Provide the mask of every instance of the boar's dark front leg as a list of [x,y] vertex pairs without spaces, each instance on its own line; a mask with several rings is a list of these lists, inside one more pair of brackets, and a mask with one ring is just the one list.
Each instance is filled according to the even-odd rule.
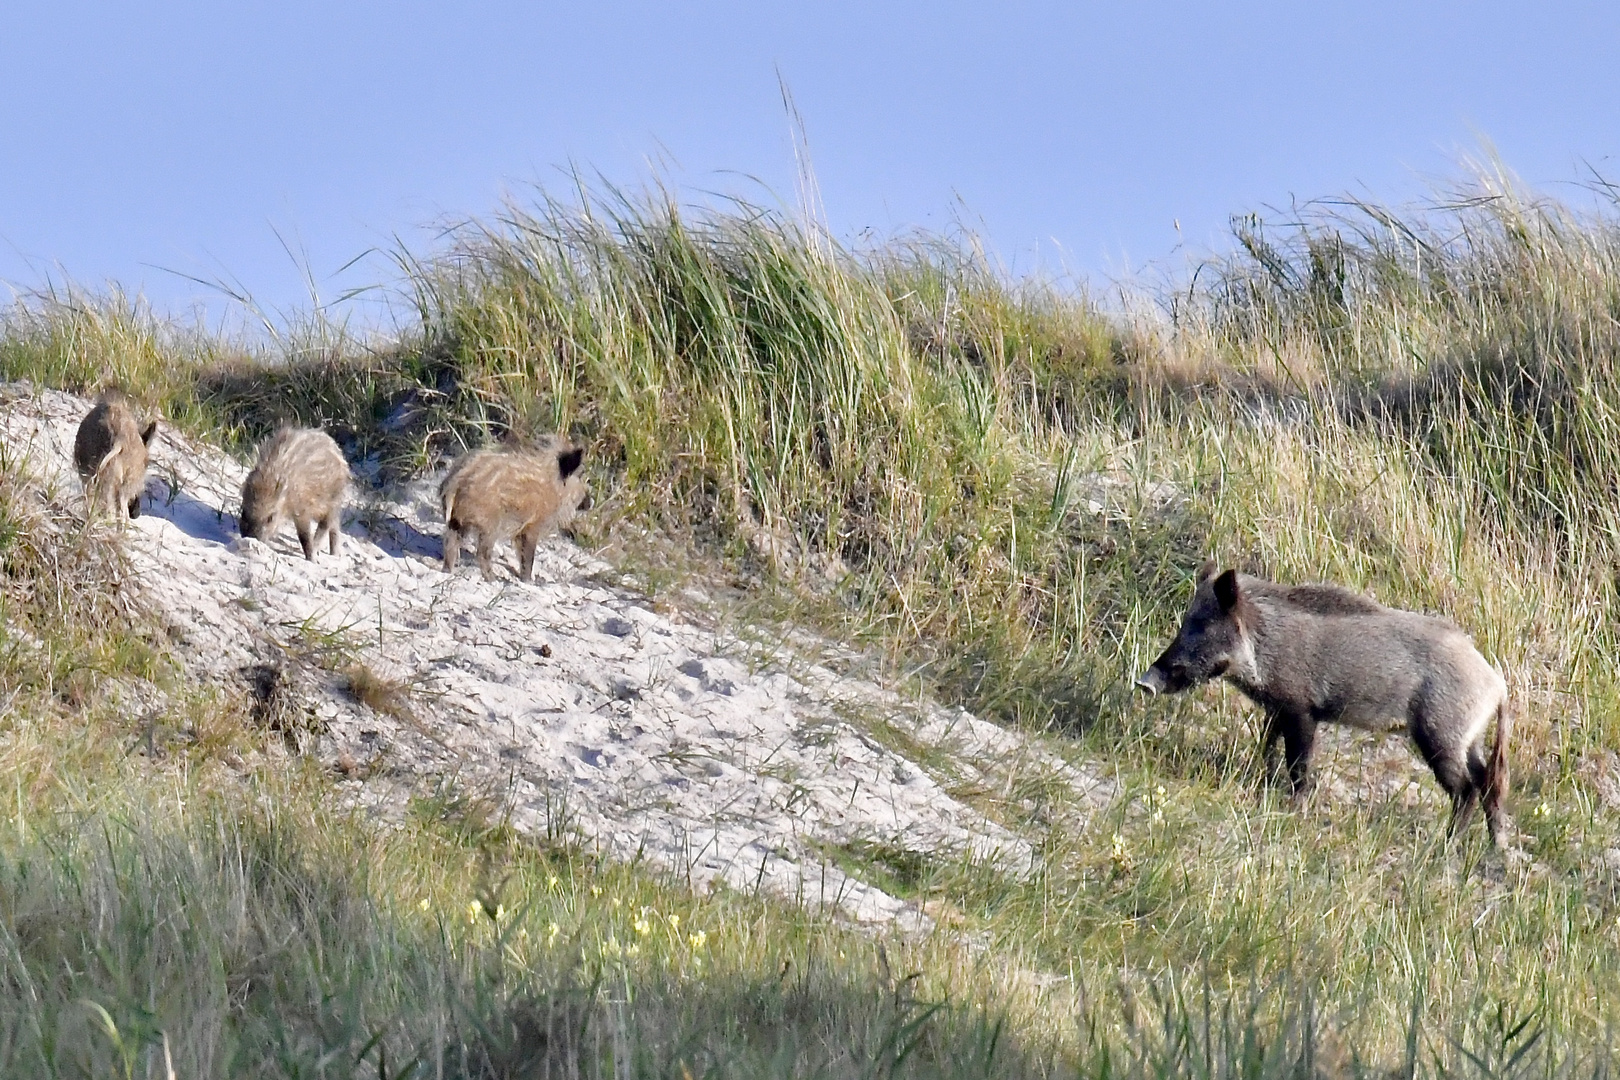
[[1276,745],[1279,740],[1283,743],[1283,764],[1286,769],[1291,795],[1296,800],[1309,793],[1311,782],[1309,760],[1314,746],[1317,722],[1310,717],[1279,710],[1267,709],[1263,739],[1263,754],[1268,774],[1274,776],[1277,769]]
[[1307,715],[1295,714],[1279,714],[1281,733],[1284,744],[1284,754],[1290,781],[1292,797],[1296,800],[1302,799],[1311,791],[1312,781],[1309,767],[1317,730],[1317,721]]
[[1268,709],[1265,714],[1265,724],[1262,737],[1262,758],[1267,782],[1277,782],[1284,765],[1279,759],[1278,744],[1283,740],[1283,734],[1288,722],[1283,714],[1275,710]]
[[1268,777],[1272,774],[1276,766],[1275,758],[1277,741],[1281,738],[1283,721],[1279,713],[1268,709],[1265,714],[1265,724],[1262,737],[1262,754]]

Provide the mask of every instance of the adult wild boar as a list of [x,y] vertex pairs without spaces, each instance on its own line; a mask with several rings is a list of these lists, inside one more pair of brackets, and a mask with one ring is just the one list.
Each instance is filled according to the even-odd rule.
[[110,390],[100,396],[77,430],[74,447],[75,467],[85,485],[87,502],[92,513],[101,509],[114,516],[126,507],[129,518],[138,517],[149,457],[149,446],[158,426],[156,419],[140,429],[129,399],[120,391]]
[[239,528],[243,536],[267,542],[289,519],[294,526],[306,559],[312,561],[324,533],[332,555],[338,554],[342,504],[351,477],[348,465],[335,441],[324,432],[313,429],[283,428],[261,447],[258,461],[244,482]]
[[[1150,693],[1175,693],[1221,676],[1265,710],[1265,749],[1281,737],[1292,790],[1298,797],[1309,789],[1309,760],[1319,722],[1342,723],[1370,730],[1405,728],[1452,801],[1451,833],[1464,827],[1479,802],[1483,802],[1490,834],[1499,847],[1506,842],[1501,802],[1508,785],[1507,744],[1510,726],[1505,682],[1462,631],[1448,620],[1386,607],[1336,585],[1280,585],[1229,570],[1217,575],[1212,561],[1199,570],[1191,605],[1173,642],[1135,683]],[[1485,735],[1494,714],[1495,746],[1486,756]]]
[[457,460],[441,483],[440,494],[444,517],[443,558],[446,572],[456,569],[462,537],[471,533],[477,537],[477,560],[485,578],[493,577],[492,554],[496,544],[512,539],[519,553],[519,580],[530,581],[539,538],[569,522],[576,511],[590,508],[591,496],[580,470],[584,449],[557,437],[546,437],[533,449],[476,450]]

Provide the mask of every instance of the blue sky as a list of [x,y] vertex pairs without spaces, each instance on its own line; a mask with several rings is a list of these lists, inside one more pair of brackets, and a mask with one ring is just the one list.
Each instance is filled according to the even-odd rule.
[[306,2],[121,4],[58,0],[10,7],[0,25],[0,280],[25,289],[62,274],[87,285],[115,279],[167,309],[183,309],[205,290],[167,271],[237,280],[268,308],[307,304],[308,290],[282,239],[299,251],[326,297],[388,275],[376,260],[333,275],[351,258],[398,235],[422,249],[436,220],[485,212],[536,181],[562,191],[571,162],[633,187],[660,170],[688,192],[732,191],[794,199],[793,143],[777,80],[787,83],[802,117],[829,224],[843,238],[968,221],[1014,270],[1066,268],[1099,284],[1145,265],[1172,266],[1221,244],[1231,214],[1352,190],[1399,202],[1461,172],[1457,161],[1487,139],[1522,178],[1554,194],[1575,194],[1589,167],[1620,178],[1620,5],[1591,3],[745,3]]

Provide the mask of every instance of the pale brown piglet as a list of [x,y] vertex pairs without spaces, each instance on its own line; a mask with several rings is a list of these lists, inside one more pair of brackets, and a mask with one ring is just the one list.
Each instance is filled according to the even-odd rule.
[[129,399],[119,391],[111,390],[102,394],[78,427],[74,447],[75,466],[85,486],[87,502],[91,513],[103,510],[116,517],[125,508],[131,519],[140,516],[140,495],[144,489],[149,456],[149,445],[157,430],[157,421],[153,419],[143,430],[139,425]]
[[443,536],[444,569],[453,572],[458,560],[462,537],[475,535],[478,564],[486,578],[493,576],[492,557],[495,544],[513,539],[519,555],[519,579],[530,580],[539,538],[567,524],[576,512],[590,507],[591,495],[579,470],[584,450],[562,439],[549,438],[534,450],[477,450],[461,457],[441,482],[440,495],[446,524]]
[[342,506],[350,478],[349,468],[335,441],[321,430],[284,428],[261,447],[258,462],[244,482],[239,526],[242,536],[268,542],[287,520],[293,523],[306,559],[313,561],[315,549],[325,535],[332,555],[338,554]]

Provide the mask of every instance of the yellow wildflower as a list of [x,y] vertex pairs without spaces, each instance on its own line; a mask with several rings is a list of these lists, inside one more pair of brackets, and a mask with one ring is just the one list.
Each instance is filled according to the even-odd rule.
[[1127,847],[1125,839],[1121,833],[1117,832],[1112,837],[1111,861],[1115,875],[1123,875],[1128,873],[1133,869],[1134,863]]

